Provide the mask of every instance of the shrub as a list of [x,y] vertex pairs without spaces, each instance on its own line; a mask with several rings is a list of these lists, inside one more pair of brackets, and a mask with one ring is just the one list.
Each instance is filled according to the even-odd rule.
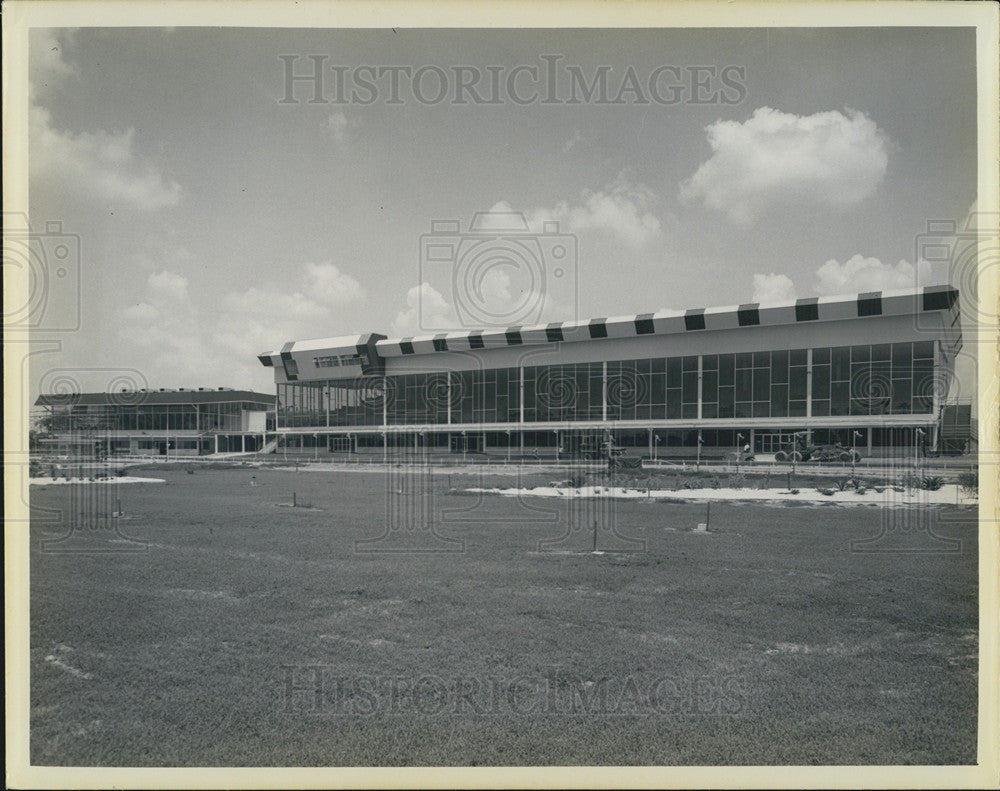
[[817,488],[816,491],[826,496],[832,496],[834,493],[834,489],[822,488]]
[[571,488],[580,488],[587,485],[586,475],[580,473],[576,473],[569,478],[567,482]]
[[842,478],[835,481],[837,487],[839,491],[845,491],[851,484],[851,480],[846,478]]
[[959,485],[966,496],[978,496],[978,470],[971,470],[973,471],[959,473],[957,481]]
[[938,491],[942,486],[945,480],[940,476],[933,475],[929,476],[926,476],[922,479],[921,484],[922,488],[931,491]]

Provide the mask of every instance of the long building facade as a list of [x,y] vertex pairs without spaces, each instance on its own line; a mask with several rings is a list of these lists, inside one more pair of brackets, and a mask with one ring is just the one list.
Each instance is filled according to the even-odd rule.
[[258,452],[265,449],[268,433],[273,431],[274,396],[243,390],[204,387],[191,389],[124,390],[117,392],[42,394],[36,401],[36,423],[45,430],[37,449],[62,454],[85,455],[193,456],[227,452]]
[[559,450],[573,454],[596,433],[612,436],[616,444],[653,456],[721,453],[749,443],[757,453],[774,452],[803,430],[814,443],[840,442],[876,456],[915,445],[937,448],[942,415],[961,344],[958,291],[948,285],[911,290],[804,299],[784,304],[752,304],[391,339],[379,334],[294,341],[258,356],[262,364],[273,369],[276,388],[276,431],[287,443],[350,451],[362,448],[430,448],[466,452]]

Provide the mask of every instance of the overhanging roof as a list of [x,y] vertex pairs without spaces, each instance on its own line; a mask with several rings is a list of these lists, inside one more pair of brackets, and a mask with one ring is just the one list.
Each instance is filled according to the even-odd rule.
[[296,355],[305,360],[307,352],[358,354],[364,349],[375,352],[380,359],[454,351],[472,351],[521,345],[636,337],[648,335],[663,335],[851,320],[887,316],[947,314],[942,326],[955,329],[950,343],[954,352],[962,343],[957,333],[959,316],[959,293],[951,285],[935,285],[911,289],[807,298],[781,302],[757,303],[659,312],[525,326],[457,331],[389,339],[377,334],[288,342],[278,351],[265,352],[259,356],[263,365],[277,367],[285,357],[291,359]]
[[103,392],[52,394],[41,394],[35,402],[35,406],[88,406],[92,405],[109,406],[190,405],[203,405],[231,402],[249,402],[273,408],[276,396],[243,390],[195,390],[140,391],[128,391],[113,393]]
[[450,332],[383,340],[375,344],[379,355],[386,358],[446,351],[472,351],[510,346],[620,338],[799,324],[809,322],[839,321],[884,316],[915,315],[939,310],[958,314],[958,290],[951,286],[939,285],[913,289],[806,298],[783,302],[757,303],[670,311],[484,330]]

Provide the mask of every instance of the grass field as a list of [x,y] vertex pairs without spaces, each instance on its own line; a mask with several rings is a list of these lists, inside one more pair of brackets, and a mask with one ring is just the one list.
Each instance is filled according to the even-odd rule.
[[[248,765],[719,764],[946,764],[975,762],[977,667],[977,549],[974,511],[941,506],[908,523],[880,509],[712,505],[709,534],[690,532],[704,517],[704,505],[616,502],[610,531],[609,503],[578,503],[571,521],[558,503],[452,494],[448,487],[498,485],[493,478],[365,473],[310,473],[257,469],[156,469],[166,483],[117,486],[125,516],[114,531],[77,515],[73,532],[44,516],[104,507],[80,501],[77,486],[32,487],[31,570],[31,755],[33,765],[180,766]],[[888,548],[942,549],[924,526],[961,541],[961,551],[852,553],[850,542],[877,536],[888,523]],[[600,521],[599,554],[591,554],[592,519]],[[425,530],[422,514],[434,514],[435,533]],[[521,480],[520,486],[548,482],[552,475]]]

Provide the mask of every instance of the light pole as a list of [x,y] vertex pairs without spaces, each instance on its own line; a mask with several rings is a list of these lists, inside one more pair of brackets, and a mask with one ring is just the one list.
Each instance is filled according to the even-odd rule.
[[700,430],[698,432],[697,445],[696,470],[700,470],[700,458],[703,441]]
[[795,432],[793,435],[792,451],[791,455],[792,465],[792,472],[796,473],[796,466],[798,455],[800,455],[798,442],[798,438],[804,435],[804,432]]
[[654,452],[653,461],[656,462],[658,461],[658,447],[661,440],[660,436],[658,434],[654,434]]
[[925,435],[925,431],[920,428],[915,428],[914,457],[915,467],[919,464],[920,452],[920,444],[923,440],[919,439]]
[[313,432],[314,444],[314,461],[318,461],[318,434]]
[[506,463],[509,467],[510,463],[511,449],[511,432],[508,428],[505,432],[507,439],[506,459]]
[[742,442],[745,436],[741,433],[737,433],[736,454],[736,462],[737,470],[739,470],[742,452]]
[[560,462],[560,457],[559,430],[553,430],[553,434],[555,435],[556,464],[558,465]]
[[467,438],[466,431],[462,431],[461,434],[462,439],[462,443],[463,463],[465,463],[467,458]]
[[852,479],[856,474],[856,461],[857,457],[856,446],[856,439],[862,436],[860,432],[854,429],[852,433],[851,449]]

